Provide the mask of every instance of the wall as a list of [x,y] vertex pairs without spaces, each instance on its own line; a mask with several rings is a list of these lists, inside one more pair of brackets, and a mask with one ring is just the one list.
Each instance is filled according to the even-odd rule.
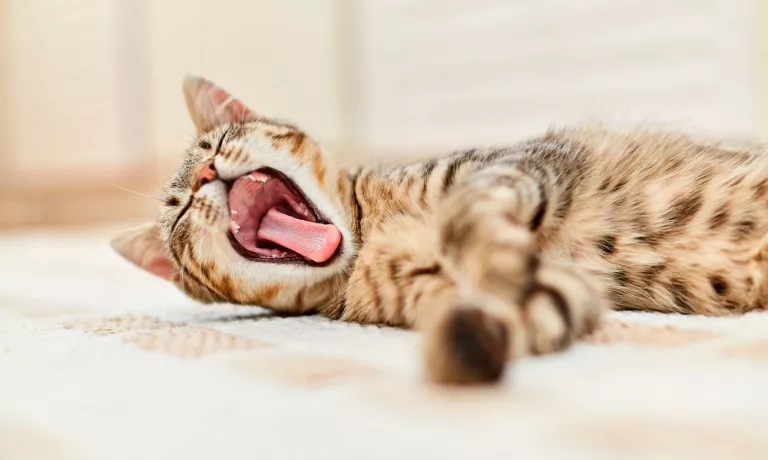
[[[117,3],[94,0],[74,0],[67,2],[53,2],[45,0],[11,0],[6,2],[4,19],[7,25],[5,32],[8,42],[4,67],[7,101],[6,105],[9,150],[5,154],[7,162],[18,173],[10,178],[31,176],[54,181],[67,181],[67,177],[112,171],[120,167],[130,147],[124,142],[126,134],[122,125],[123,83],[117,76],[121,69],[116,54],[119,38],[116,28]],[[130,82],[135,76],[130,74],[126,80]]]
[[79,223],[122,218],[151,218],[157,203],[138,194],[156,196],[193,134],[180,89],[183,76],[189,72],[211,78],[247,102],[255,111],[296,122],[349,162],[419,156],[475,144],[510,142],[544,129],[551,123],[630,113],[635,117],[690,122],[697,126],[768,137],[768,43],[768,0],[550,0],[509,2],[505,0],[130,0],[0,0],[0,169],[0,226]]
[[729,135],[756,135],[759,126],[756,69],[759,21],[757,0],[552,0],[511,2],[503,0],[364,0],[362,9],[365,98],[363,127],[367,144],[378,153],[443,150],[488,143],[507,143],[542,132],[553,124],[570,124],[592,119],[614,122],[662,122]]
[[289,119],[305,128],[320,140],[331,144],[338,143],[340,135],[339,111],[334,34],[334,5],[332,0],[302,0],[256,1],[220,0],[214,3],[198,0],[166,0],[155,2],[146,0],[149,40],[149,58],[153,150],[174,162],[192,132],[180,90],[182,77],[188,73],[206,76],[242,99],[254,110],[269,116]]
[[120,218],[151,217],[157,203],[140,195],[154,196],[176,165],[193,132],[180,90],[185,73],[199,74],[215,80],[265,115],[290,119],[306,128],[327,145],[340,144],[339,112],[334,29],[334,1],[328,0],[237,1],[169,0],[71,0],[63,3],[51,0],[0,0],[0,94],[3,134],[0,149],[0,166],[4,167],[4,180],[0,182],[0,226],[10,225],[79,223]]

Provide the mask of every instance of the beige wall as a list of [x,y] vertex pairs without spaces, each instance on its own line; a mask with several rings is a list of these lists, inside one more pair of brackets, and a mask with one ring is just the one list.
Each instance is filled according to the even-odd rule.
[[[0,185],[0,227],[5,222],[77,221],[87,215],[115,217],[133,205],[143,215],[156,204],[114,188],[110,183],[155,195],[193,135],[180,88],[184,74],[193,73],[213,79],[265,115],[291,119],[348,160],[363,161],[367,154],[384,159],[435,150],[446,151],[459,143],[517,138],[514,129],[531,122],[531,107],[538,110],[545,121],[553,120],[558,110],[533,97],[528,108],[514,102],[494,110],[460,100],[447,110],[441,105],[474,88],[488,90],[494,108],[500,93],[486,82],[490,77],[530,97],[530,83],[511,84],[536,66],[514,66],[509,57],[516,48],[526,50],[536,37],[512,37],[542,27],[508,27],[520,13],[512,10],[494,29],[477,22],[477,12],[491,22],[503,16],[487,12],[492,5],[514,10],[514,3],[424,0],[140,0],[0,0],[0,165],[6,174]],[[709,78],[729,77],[723,87],[744,89],[736,99],[712,84],[690,98],[694,103],[684,106],[699,117],[711,113],[714,125],[721,116],[735,124],[744,125],[736,114],[754,113],[735,106],[734,101],[758,99],[760,135],[768,138],[768,0],[709,1],[681,0],[668,5],[663,1],[622,0],[610,10],[619,18],[632,18],[620,8],[648,3],[684,46],[695,36],[734,36],[740,40],[748,35],[716,27],[719,15],[731,17],[760,7],[757,45],[748,66],[734,66],[725,58],[717,69],[698,73]],[[491,66],[464,65],[471,72],[428,72],[441,55],[448,65],[490,51],[481,38],[498,47],[500,62]],[[579,83],[553,58],[545,61],[558,63],[531,80],[542,85],[549,79],[562,77],[579,91],[602,80],[586,74]],[[727,58],[748,47],[732,39],[725,47],[713,38],[711,50],[679,46],[679,56],[694,59],[711,51]],[[624,88],[590,102],[613,101],[623,94],[645,102],[652,100]],[[654,26],[641,42],[671,48]],[[602,56],[598,45],[612,41],[590,27],[596,41],[583,49]],[[680,27],[671,13],[689,8],[691,15],[677,15],[698,27]],[[672,51],[649,50],[641,59],[661,59]],[[604,16],[607,34],[623,28]],[[586,70],[611,77],[587,60]],[[636,81],[645,82],[645,74],[627,71]],[[558,15],[534,14],[531,23]],[[616,55],[630,60],[632,54],[621,48]],[[707,27],[699,27],[704,13],[710,14]],[[569,16],[561,14],[562,23],[574,28]],[[663,99],[656,105],[669,108],[671,99]],[[689,78],[667,67],[674,78]],[[468,48],[459,53],[451,40]],[[439,93],[439,89],[455,82],[457,86]],[[570,105],[580,109],[585,104],[577,100]],[[551,24],[552,33],[566,29]],[[417,105],[427,95],[435,100]],[[585,36],[577,24],[575,36]],[[434,48],[416,45],[435,42]]]
[[120,90],[115,76],[117,69],[114,54],[117,47],[117,36],[114,29],[115,3],[96,0],[73,0],[66,2],[53,2],[45,0],[7,0],[5,6],[5,32],[8,42],[6,58],[2,65],[5,75],[7,103],[4,107],[8,124],[6,160],[18,174],[47,174],[78,175],[82,164],[99,171],[117,168],[125,153],[120,124]]
[[181,81],[186,73],[210,77],[246,101],[253,109],[268,116],[289,118],[329,145],[339,144],[341,139],[333,0],[218,0],[214,2],[199,0],[67,0],[0,0],[0,117],[3,121],[0,160],[5,176],[0,186],[0,224],[57,223],[150,214],[155,202],[116,188],[120,186],[155,196],[193,135],[181,92]]
[[336,64],[333,0],[296,0],[262,1],[218,0],[213,7],[211,2],[180,0],[146,1],[149,38],[149,57],[153,151],[175,159],[188,140],[192,127],[187,117],[180,89],[182,77],[189,72],[210,78],[240,97],[255,111],[269,116],[287,118],[301,125],[322,141],[338,143],[340,135]]
[[187,117],[180,89],[184,74],[193,73],[211,78],[247,101],[257,113],[293,119],[324,141],[337,142],[340,135],[332,0],[309,0],[255,1],[221,0],[214,3],[198,0],[107,2],[100,0],[71,0],[63,3],[46,0],[5,0],[4,31],[8,38],[8,54],[2,65],[10,99],[4,113],[9,116],[10,148],[5,154],[23,174],[44,170],[76,175],[85,168],[108,171],[135,162],[137,154],[144,161],[156,155],[177,155],[188,141],[192,127]]

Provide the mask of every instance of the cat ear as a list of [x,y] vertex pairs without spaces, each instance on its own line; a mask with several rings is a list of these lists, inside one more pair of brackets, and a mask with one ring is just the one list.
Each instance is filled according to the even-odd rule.
[[183,90],[188,110],[199,134],[210,130],[223,123],[253,120],[259,118],[256,114],[228,92],[211,82],[202,78],[187,75],[183,84]]
[[118,253],[139,267],[155,275],[175,283],[179,283],[180,275],[178,270],[172,263],[165,251],[160,235],[160,229],[156,224],[150,223],[134,229],[128,230],[119,235],[111,241],[112,248]]

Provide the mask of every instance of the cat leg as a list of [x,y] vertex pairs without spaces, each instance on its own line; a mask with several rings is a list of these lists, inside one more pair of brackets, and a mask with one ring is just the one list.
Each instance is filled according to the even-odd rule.
[[[435,216],[400,214],[389,217],[370,233],[359,253],[347,286],[344,310],[334,317],[348,321],[416,328],[424,332],[426,373],[435,382],[466,384],[493,381],[501,377],[508,359],[526,355],[554,352],[567,346],[576,338],[592,330],[598,321],[602,302],[599,288],[590,275],[577,268],[539,260],[530,221],[543,223],[547,216],[538,216],[542,208],[538,185],[534,194],[521,190],[529,181],[516,170],[497,170],[491,173],[481,173],[453,189],[442,202]],[[549,199],[547,205],[555,206],[555,199]]]
[[406,214],[397,214],[387,218],[376,228],[372,230],[356,259],[346,290],[346,300],[343,312],[335,317],[345,321],[373,324],[384,324],[397,327],[418,328],[428,320],[434,305],[453,304],[459,299],[454,281],[447,276],[442,266],[434,225],[428,223],[429,216],[417,216]]
[[541,260],[536,249],[535,232],[559,209],[558,197],[566,196],[554,185],[544,183],[514,167],[480,171],[452,189],[442,201],[437,213],[438,238],[444,269],[455,282],[459,297],[458,303],[440,312],[427,330],[427,365],[432,379],[445,382],[468,383],[490,379],[481,377],[501,374],[492,370],[477,372],[467,357],[475,350],[502,342],[506,344],[506,358],[514,359],[529,354],[541,354],[562,350],[579,337],[592,331],[596,325],[603,309],[603,296],[599,284],[590,274],[580,268]]
[[[507,361],[508,340],[507,327],[494,316],[477,309],[465,309],[460,307],[461,298],[453,278],[446,271],[438,246],[438,237],[432,216],[417,216],[398,214],[387,219],[370,233],[357,258],[347,287],[344,311],[338,318],[343,320],[363,323],[384,324],[401,327],[415,328],[424,332],[427,372],[431,380],[445,382],[472,382],[493,380],[500,377]],[[447,339],[435,340],[438,326]],[[491,308],[491,304],[482,304],[484,308]]]

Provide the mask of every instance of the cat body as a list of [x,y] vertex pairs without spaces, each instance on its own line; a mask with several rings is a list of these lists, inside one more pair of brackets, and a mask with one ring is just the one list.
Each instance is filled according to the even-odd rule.
[[[173,282],[197,300],[266,306],[287,313],[315,312],[340,320],[420,329],[425,336],[425,360],[428,376],[437,382],[474,383],[499,379],[509,359],[561,350],[595,328],[605,308],[722,315],[763,308],[766,303],[764,253],[768,248],[768,155],[761,145],[728,146],[659,130],[612,131],[594,125],[553,131],[508,147],[464,150],[444,157],[397,166],[339,170],[318,145],[297,127],[255,115],[239,101],[206,80],[191,78],[184,83],[187,102],[199,136],[166,188],[166,203],[158,222],[122,234],[113,246],[134,263]],[[263,202],[283,203],[286,196],[294,208],[279,203],[268,213]]]

